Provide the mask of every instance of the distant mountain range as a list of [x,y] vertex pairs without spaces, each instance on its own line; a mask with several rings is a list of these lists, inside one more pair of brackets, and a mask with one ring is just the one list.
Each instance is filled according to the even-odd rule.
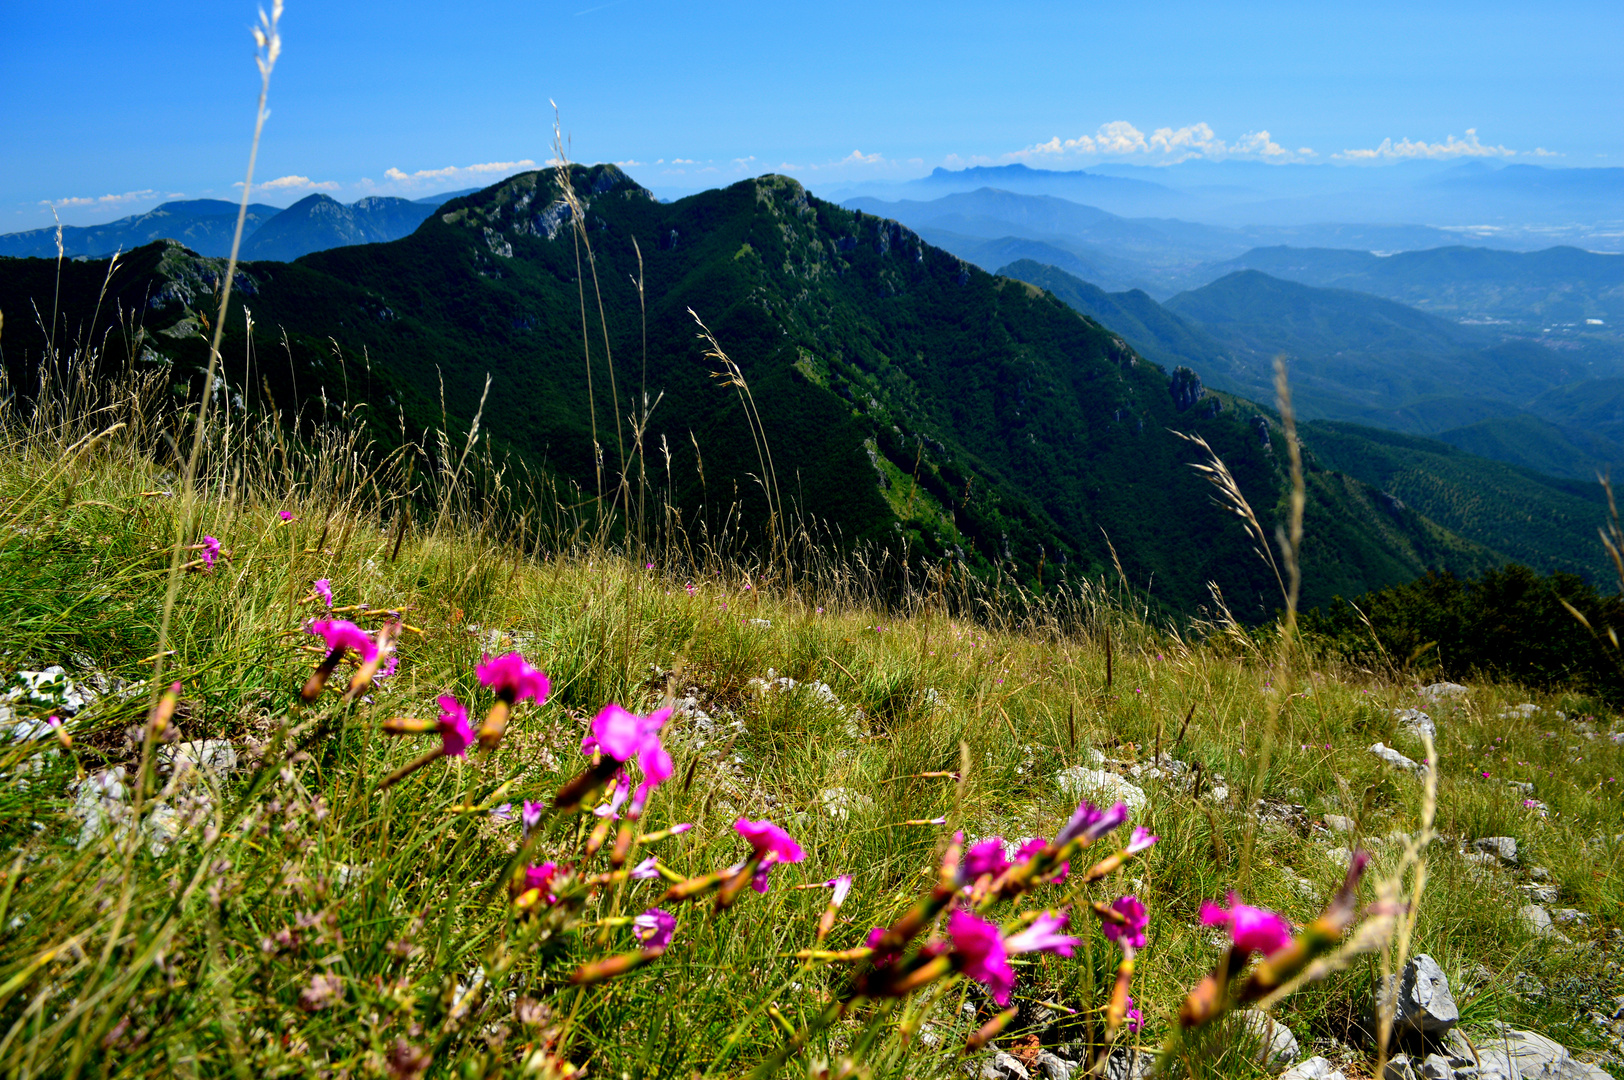
[[[284,209],[262,204],[250,204],[245,221],[242,258],[291,260],[309,252],[353,244],[382,242],[406,236],[440,205],[475,189],[414,200],[373,196],[345,205],[321,193],[313,194]],[[60,233],[65,257],[105,257],[163,239],[175,240],[201,255],[220,257],[229,255],[240,205],[223,200],[199,199],[163,203],[151,211],[98,226],[64,226]],[[0,256],[54,258],[58,255],[56,227],[0,235]]]
[[[314,252],[293,263],[247,262],[239,282],[262,332],[287,339],[287,354],[233,379],[246,399],[314,409],[365,400],[380,446],[442,423],[440,389],[453,426],[472,420],[487,372],[495,382],[481,422],[494,454],[515,454],[573,505],[596,497],[598,461],[612,478],[632,453],[622,418],[644,386],[662,396],[645,433],[648,476],[697,538],[726,526],[760,539],[768,514],[761,465],[736,399],[716,385],[686,309],[698,311],[742,369],[765,427],[786,512],[838,547],[861,542],[957,560],[978,573],[1014,575],[1030,585],[1118,573],[1169,610],[1197,611],[1214,581],[1237,613],[1259,619],[1279,606],[1273,578],[1190,464],[1196,455],[1173,431],[1200,433],[1222,455],[1272,532],[1286,480],[1280,428],[1270,411],[1144,359],[1124,338],[1036,287],[981,271],[894,221],[812,198],[796,181],[771,175],[662,205],[612,165],[573,171],[575,195],[585,203],[616,368],[594,348],[590,397],[579,341],[581,280],[556,173],[530,172],[444,206],[402,240]],[[1310,450],[1306,601],[1317,604],[1441,568],[1469,574],[1517,555],[1544,569],[1603,570],[1593,531],[1603,512],[1598,494],[1513,470],[1469,513],[1468,477],[1500,467],[1445,448],[1451,470],[1426,473],[1435,456],[1396,458],[1384,432],[1335,431],[1336,448]],[[168,360],[171,380],[196,379],[207,352],[196,318],[223,266],[173,245],[149,245],[125,256],[106,303],[145,311],[140,346]],[[1201,329],[1141,294],[1117,300],[1171,357],[1216,346],[1242,376],[1253,369],[1223,335]],[[59,341],[95,339],[104,262],[64,267]],[[23,309],[56,289],[55,260],[0,260],[0,310]],[[1336,457],[1372,475],[1456,493],[1436,500],[1460,526],[1448,527],[1392,488],[1367,484]],[[40,349],[30,328],[5,342],[14,386],[30,386]],[[1526,542],[1492,525],[1495,515],[1538,514],[1544,531]],[[241,313],[228,314],[226,353],[247,356]],[[637,275],[642,274],[648,299],[646,350]]]
[[[1430,437],[1479,455],[1553,475],[1592,481],[1597,471],[1624,467],[1624,360],[1598,346],[1594,356],[1507,333],[1499,326],[1460,324],[1381,297],[1346,289],[1314,287],[1245,269],[1159,304],[1142,291],[1108,292],[1057,267],[1026,260],[1005,265],[999,272],[1047,289],[1070,306],[1120,333],[1139,353],[1168,367],[1187,366],[1219,388],[1266,401],[1272,393],[1272,358],[1287,357],[1298,409],[1307,419],[1346,420]],[[1515,276],[1521,259],[1543,265],[1539,256],[1492,252],[1483,265],[1499,267],[1500,279],[1479,274],[1479,286],[1493,292],[1493,281]],[[1437,254],[1445,264],[1459,256],[1446,251],[1416,253],[1418,266]],[[1348,252],[1326,252],[1327,260],[1354,256]]]

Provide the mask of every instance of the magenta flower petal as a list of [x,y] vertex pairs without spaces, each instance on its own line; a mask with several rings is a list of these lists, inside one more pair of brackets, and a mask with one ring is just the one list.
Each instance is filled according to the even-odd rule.
[[658,869],[657,856],[650,855],[632,869],[629,876],[634,880],[655,880],[661,876]]
[[1076,946],[1081,943],[1079,938],[1059,933],[1066,926],[1067,918],[1064,914],[1054,914],[1046,912],[1039,915],[1028,928],[1005,939],[1004,944],[1007,953],[1013,955],[1041,951],[1051,952],[1066,957],[1071,957]]
[[741,817],[735,824],[736,831],[755,849],[757,855],[764,859],[769,857],[776,862],[793,863],[802,861],[805,857],[805,851],[785,830],[767,820],[753,822]]
[[1143,904],[1136,896],[1129,895],[1118,898],[1111,907],[1126,918],[1125,926],[1107,922],[1102,925],[1103,932],[1108,940],[1136,949],[1144,948],[1148,942],[1144,931],[1148,925],[1148,914]]
[[1159,840],[1158,836],[1152,835],[1145,827],[1135,827],[1126,850],[1130,855],[1136,855],[1150,848]]
[[330,609],[333,605],[334,599],[330,579],[317,579],[313,584],[313,590],[318,596],[324,600],[326,607]]
[[1055,838],[1055,846],[1059,849],[1076,838],[1091,842],[1125,823],[1128,818],[1128,808],[1125,803],[1119,803],[1108,810],[1101,810],[1085,800],[1081,802],[1071,817]]
[[541,801],[524,800],[521,809],[521,820],[523,829],[527,833],[539,824],[543,815],[544,805]]
[[960,880],[966,882],[973,881],[985,874],[1000,875],[1008,868],[1009,864],[1004,854],[1004,842],[1002,837],[991,837],[973,845],[964,855],[960,873]]
[[645,736],[642,719],[614,702],[604,707],[592,722],[591,733],[583,742],[583,753],[590,753],[594,748],[616,761],[625,762],[632,760],[642,748]]
[[203,539],[200,554],[205,566],[212,568],[221,551],[221,544],[215,537],[206,535]]
[[1271,911],[1240,903],[1236,894],[1232,892],[1228,896],[1230,907],[1226,910],[1211,902],[1202,903],[1201,918],[1204,925],[1228,925],[1234,946],[1244,951],[1271,955],[1290,943],[1292,939],[1289,922],[1281,916]]
[[1007,962],[1006,948],[997,926],[961,909],[954,909],[949,920],[949,934],[954,952],[964,973],[984,985],[999,1005],[1007,1005],[1015,982],[1014,972]]
[[527,867],[521,892],[527,892],[533,889],[539,889],[546,893],[546,898],[549,903],[553,903],[557,899],[549,890],[550,884],[557,875],[558,868],[555,862],[550,861],[538,866],[534,865]]
[[664,949],[671,941],[676,925],[676,920],[673,914],[661,908],[651,908],[633,919],[632,923],[634,935],[645,949]]
[[329,651],[340,649],[356,650],[363,662],[371,662],[377,656],[377,646],[372,637],[354,623],[345,620],[334,619],[312,621],[306,631],[323,639]]
[[592,809],[593,815],[602,818],[612,818],[618,820],[620,808],[627,798],[630,790],[630,778],[622,771],[617,774],[609,802]]
[[442,695],[437,699],[442,710],[439,720],[439,731],[442,737],[442,755],[464,757],[466,749],[474,740],[475,734],[469,722],[466,709],[451,695]]
[[528,664],[520,653],[514,652],[494,658],[485,657],[475,670],[480,682],[491,689],[500,698],[512,704],[528,698],[534,700],[538,705],[544,702],[550,693],[550,681],[547,675]]

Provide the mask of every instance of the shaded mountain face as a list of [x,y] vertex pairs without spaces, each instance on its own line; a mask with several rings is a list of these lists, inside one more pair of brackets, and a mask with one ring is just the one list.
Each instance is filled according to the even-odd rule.
[[[211,199],[198,199],[163,203],[151,211],[98,226],[84,227],[65,226],[62,230],[63,254],[67,257],[104,257],[164,239],[173,239],[202,255],[228,256],[240,209],[237,203]],[[0,256],[52,258],[57,257],[57,231],[54,227],[0,235]],[[244,225],[245,236],[281,212],[278,207],[250,203]]]
[[391,241],[407,235],[434,212],[435,206],[393,197],[367,197],[347,206],[319,192],[302,199],[262,224],[245,243],[242,258],[249,260],[290,261],[308,253],[337,247]]
[[[1261,618],[1279,605],[1273,580],[1230,514],[1215,506],[1177,430],[1202,434],[1224,458],[1270,528],[1282,495],[1281,433],[1263,412],[1146,362],[1122,339],[1039,289],[978,270],[895,222],[812,199],[796,181],[770,176],[662,205],[611,165],[573,171],[590,259],[553,172],[527,173],[446,205],[401,241],[320,251],[290,264],[249,263],[240,283],[263,333],[287,332],[300,399],[364,400],[380,427],[438,425],[440,380],[451,415],[472,418],[487,372],[493,381],[480,426],[502,448],[595,498],[597,444],[609,488],[623,468],[679,510],[691,535],[718,530],[735,505],[751,537],[763,536],[768,488],[780,493],[787,513],[836,545],[868,540],[1050,585],[1064,577],[1114,575],[1112,548],[1130,582],[1173,610],[1196,611],[1213,580],[1239,615]],[[1495,552],[1462,539],[1347,475],[1315,470],[1309,477],[1306,602],[1354,594],[1440,566],[1468,573],[1498,561]],[[207,301],[209,264],[170,247],[119,270],[114,287],[145,297],[150,347],[192,368],[202,361],[201,338],[169,334]],[[698,312],[739,366],[765,429],[771,461],[758,456],[737,393],[717,381],[687,309]],[[0,265],[0,306],[27,295],[27,262]],[[653,406],[638,461],[626,417],[640,410],[645,390]],[[228,319],[227,355],[246,355],[238,313]],[[581,287],[585,287],[591,362],[582,358]],[[606,325],[598,325],[594,279],[601,288]],[[637,280],[647,296],[646,340]],[[349,359],[333,357],[330,335]]]

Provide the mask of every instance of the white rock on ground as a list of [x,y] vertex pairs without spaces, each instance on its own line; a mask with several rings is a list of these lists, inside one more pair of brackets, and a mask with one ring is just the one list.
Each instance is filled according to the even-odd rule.
[[1030,1074],[1024,1065],[1010,1054],[1000,1051],[984,1062],[980,1072],[981,1080],[1029,1080]]
[[1416,694],[1424,700],[1433,703],[1461,697],[1469,693],[1468,688],[1462,685],[1450,682],[1439,682],[1418,689]]
[[1508,866],[1517,866],[1519,862],[1518,845],[1515,838],[1503,836],[1474,839],[1472,846],[1475,850],[1491,855],[1501,863]]
[[1420,772],[1425,767],[1401,753],[1379,742],[1369,747],[1369,752],[1373,754],[1391,766],[1413,772]]
[[1609,1074],[1596,1066],[1575,1060],[1564,1046],[1542,1035],[1497,1023],[1494,1036],[1477,1040],[1477,1047],[1482,1066],[1481,1077],[1485,1080],[1496,1074],[1507,1080],[1611,1080]]
[[1071,1080],[1077,1065],[1046,1050],[1040,1052],[1036,1060],[1037,1071],[1048,1080]]
[[861,813],[874,807],[873,799],[868,795],[842,787],[827,788],[820,792],[820,802],[830,817],[840,821],[847,821],[853,812]]
[[1351,818],[1346,816],[1334,814],[1326,814],[1323,818],[1325,826],[1333,832],[1352,834],[1356,828],[1356,822]]
[[1527,904],[1519,909],[1518,914],[1520,919],[1531,934],[1566,943],[1570,941],[1555,928],[1551,916],[1545,908],[1537,904]]
[[[1398,990],[1393,1019],[1395,1030],[1418,1032],[1431,1039],[1442,1039],[1459,1022],[1460,1016],[1446,974],[1430,955],[1418,954],[1407,963],[1402,972],[1389,978],[1389,991],[1396,981]],[[1386,993],[1380,995],[1379,1005],[1386,1005]]]
[[227,740],[208,739],[184,741],[160,748],[158,757],[161,767],[183,773],[193,769],[205,770],[222,779],[229,775],[236,767],[238,760],[236,748]]
[[1296,1061],[1300,1053],[1299,1041],[1285,1024],[1273,1017],[1256,1009],[1249,1009],[1241,1012],[1239,1018],[1243,1028],[1258,1043],[1257,1060],[1272,1071],[1286,1068]]
[[1126,803],[1131,811],[1136,814],[1142,812],[1148,802],[1144,791],[1116,774],[1107,771],[1091,769],[1081,766],[1073,766],[1060,772],[1056,778],[1057,785],[1069,798],[1096,801],[1102,800],[1108,805],[1118,802]]
[[1314,1056],[1291,1067],[1281,1075],[1280,1080],[1346,1080],[1345,1074],[1336,1068],[1329,1060],[1322,1056]]
[[1436,741],[1437,737],[1437,730],[1435,721],[1425,712],[1415,709],[1400,709],[1392,711],[1401,727],[1418,737],[1424,735]]

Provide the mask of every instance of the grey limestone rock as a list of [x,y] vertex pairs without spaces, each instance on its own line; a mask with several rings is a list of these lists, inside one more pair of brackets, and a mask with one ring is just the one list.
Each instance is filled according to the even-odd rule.
[[1416,1032],[1430,1039],[1442,1039],[1459,1021],[1460,1015],[1446,974],[1430,955],[1419,954],[1407,963],[1401,973],[1393,977],[1399,988],[1394,1005],[1394,1030]]
[[1315,1056],[1298,1063],[1287,1070],[1281,1075],[1280,1080],[1346,1080],[1345,1074],[1336,1068],[1329,1060],[1322,1056]]
[[1024,1065],[1010,1054],[1003,1052],[997,1052],[983,1063],[980,1074],[981,1080],[1030,1080],[1030,1074]]
[[1415,1068],[1408,1055],[1400,1052],[1391,1056],[1384,1066],[1381,1075],[1381,1080],[1420,1080],[1420,1075]]
[[1379,742],[1370,747],[1369,751],[1388,764],[1393,767],[1413,772],[1420,772],[1425,767],[1383,743]]
[[1356,828],[1356,824],[1353,819],[1342,815],[1332,814],[1326,814],[1323,819],[1326,827],[1334,832],[1352,834]]
[[1472,845],[1473,849],[1493,856],[1504,865],[1515,866],[1519,865],[1518,846],[1516,838],[1505,836],[1484,837],[1473,841]]
[[1048,1080],[1070,1080],[1077,1065],[1046,1050],[1040,1052],[1036,1060],[1037,1069]]
[[1147,798],[1143,790],[1112,772],[1080,766],[1073,766],[1060,772],[1055,779],[1059,787],[1069,798],[1103,798],[1110,802],[1121,802],[1127,804],[1130,810],[1136,814],[1145,809]]
[[1441,682],[1418,688],[1417,695],[1432,704],[1465,696],[1469,692],[1468,688],[1462,685],[1450,682]]
[[1485,1080],[1493,1075],[1509,1080],[1610,1080],[1607,1073],[1596,1066],[1575,1060],[1564,1046],[1542,1035],[1496,1023],[1493,1036],[1478,1041],[1477,1045],[1482,1067],[1479,1075]]
[[1416,709],[1395,709],[1393,714],[1403,728],[1419,738],[1424,735],[1436,741],[1437,735],[1436,723],[1427,713]]
[[1283,1069],[1294,1063],[1300,1055],[1300,1045],[1295,1035],[1286,1025],[1275,1018],[1254,1008],[1240,1012],[1240,1021],[1244,1029],[1258,1044],[1257,1060],[1269,1069]]

